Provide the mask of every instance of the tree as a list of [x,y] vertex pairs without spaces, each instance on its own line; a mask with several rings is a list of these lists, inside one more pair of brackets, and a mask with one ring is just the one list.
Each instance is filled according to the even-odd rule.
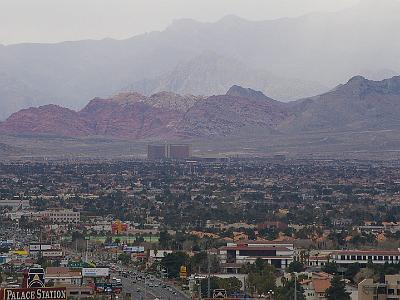
[[73,242],[77,240],[82,240],[84,239],[84,235],[80,232],[78,231],[74,231],[72,234],[72,240]]
[[280,300],[290,300],[294,299],[295,290],[298,292],[296,292],[297,300],[305,300],[304,291],[303,287],[297,283],[296,289],[295,289],[295,285],[294,278],[291,279],[283,282],[283,287],[278,288],[277,290],[275,299]]
[[328,262],[322,267],[322,271],[326,272],[327,273],[332,274],[334,275],[338,273],[338,267],[336,263],[334,262]]
[[354,283],[354,278],[359,271],[360,271],[360,267],[359,263],[355,262],[357,263],[355,263],[348,265],[347,269],[345,273],[346,278],[352,280]]
[[[231,295],[235,293],[240,292],[241,286],[242,288],[242,283],[239,279],[235,277],[225,278],[220,278],[212,276],[211,278],[210,276],[210,286],[211,296],[214,289],[224,289],[226,290],[228,295]],[[208,293],[208,278],[206,278],[201,280],[201,292],[203,297],[207,297]]]
[[219,287],[220,289],[224,289],[227,291],[228,295],[233,295],[231,294],[240,292],[242,286],[242,282],[237,278],[235,277],[231,277],[229,278],[221,278],[219,281]]
[[375,274],[374,270],[371,268],[362,268],[354,277],[354,282],[358,284],[359,283],[363,280],[367,278],[371,278],[375,281],[379,280],[379,275]]
[[276,286],[276,279],[273,273],[263,273],[265,274],[259,273],[250,273],[248,277],[248,280],[250,287],[255,289],[259,295],[264,294],[271,290],[275,290]]
[[202,252],[195,254],[191,259],[191,265],[193,272],[195,272],[199,270],[201,272],[207,272],[208,268],[208,257],[206,252]]
[[276,286],[275,270],[273,266],[270,265],[262,259],[258,258],[255,263],[244,267],[244,271],[248,273],[248,282],[250,290],[255,289],[259,295],[264,294],[271,290],[275,290]]
[[[200,280],[201,291],[202,297],[207,297],[208,295],[208,278],[207,278]],[[212,295],[212,291],[216,289],[219,289],[219,278],[213,276],[211,277],[210,278],[210,287],[211,297]]]
[[344,281],[341,280],[340,276],[337,275],[332,278],[331,282],[331,286],[327,289],[325,295],[327,299],[328,300],[350,300],[350,293],[346,291]]
[[171,240],[171,236],[169,235],[167,231],[161,231],[160,233],[159,240],[159,244],[162,249],[168,249],[170,240]]
[[127,253],[123,253],[119,255],[118,258],[122,263],[122,264],[127,265],[131,262],[131,256]]
[[190,261],[189,257],[186,253],[180,252],[175,252],[168,254],[161,260],[161,264],[164,268],[168,270],[168,277],[171,278],[175,278],[179,277],[179,273],[181,265],[182,266],[188,266]]
[[304,265],[299,261],[294,261],[290,263],[287,270],[289,273],[293,273],[296,272],[294,273],[302,272],[304,269]]
[[105,244],[108,245],[112,244],[112,237],[111,236],[107,236],[105,240]]

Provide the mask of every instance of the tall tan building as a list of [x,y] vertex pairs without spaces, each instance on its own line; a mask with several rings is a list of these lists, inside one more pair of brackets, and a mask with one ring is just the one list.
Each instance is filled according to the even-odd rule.
[[168,144],[167,156],[168,158],[173,159],[186,159],[190,157],[191,155],[191,149],[190,145],[186,144],[170,144],[169,146]]
[[385,283],[375,283],[372,278],[365,279],[359,283],[358,288],[358,300],[400,300],[400,273],[395,275],[385,275]]
[[167,149],[166,145],[162,144],[164,145],[148,145],[147,151],[147,155],[148,159],[153,160],[159,160],[166,159],[167,155]]
[[191,145],[185,144],[161,144],[159,145],[148,145],[147,151],[147,155],[148,159],[153,160],[160,160],[167,159],[182,160],[187,159],[191,157]]

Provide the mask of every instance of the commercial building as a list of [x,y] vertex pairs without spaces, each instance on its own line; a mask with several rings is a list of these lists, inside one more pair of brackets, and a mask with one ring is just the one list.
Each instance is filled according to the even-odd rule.
[[54,223],[60,224],[65,223],[72,224],[70,223],[76,224],[80,222],[80,213],[72,210],[63,209],[65,210],[49,210],[45,211],[42,213],[42,217],[49,220]]
[[46,270],[46,274],[45,279],[46,283],[53,283],[55,287],[56,286],[76,285],[79,286],[82,284],[82,276],[80,271],[70,270],[69,268],[65,267],[48,267]]
[[400,300],[400,273],[395,275],[385,275],[385,283],[375,283],[372,278],[365,279],[358,284],[358,300]]
[[218,253],[222,268],[225,273],[237,273],[242,266],[248,263],[254,263],[259,258],[260,258],[279,269],[284,269],[294,260],[294,248],[292,243],[268,241],[242,241],[237,243],[228,243],[227,246],[219,248]]
[[333,251],[331,255],[333,260],[339,265],[345,266],[354,263],[358,263],[362,266],[365,266],[369,261],[375,264],[394,263],[399,263],[400,259],[400,252],[399,248],[394,250],[343,250]]
[[187,144],[169,144],[167,148],[167,157],[171,159],[181,160],[182,159],[189,159],[187,158],[191,157],[191,146]]
[[147,155],[148,159],[152,160],[156,160],[171,159],[178,160],[187,159],[191,157],[191,146],[187,144],[164,144],[162,145],[148,145],[147,151]]
[[30,208],[29,200],[25,200],[13,199],[11,200],[0,200],[0,207],[8,207],[12,209],[14,211],[21,210],[25,210]]
[[164,143],[164,145],[148,145],[147,150],[147,155],[148,159],[153,160],[159,160],[166,159],[167,157],[167,147]]

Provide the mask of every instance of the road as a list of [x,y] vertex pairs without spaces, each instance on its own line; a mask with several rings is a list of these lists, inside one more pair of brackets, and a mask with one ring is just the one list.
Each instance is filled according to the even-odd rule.
[[[146,280],[146,285],[144,280],[135,280],[136,276],[128,275],[128,277],[122,277],[117,274],[111,274],[116,277],[121,278],[121,282],[123,286],[123,294],[127,293],[131,293],[133,300],[152,300],[156,299],[165,300],[186,300],[191,299],[172,286],[166,285],[162,280],[156,279]],[[143,273],[138,274],[144,277],[146,276]]]

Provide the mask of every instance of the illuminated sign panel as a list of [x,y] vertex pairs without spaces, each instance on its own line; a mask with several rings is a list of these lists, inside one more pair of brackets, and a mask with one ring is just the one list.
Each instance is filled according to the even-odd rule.
[[3,296],[2,300],[63,300],[67,299],[66,291],[66,287],[60,287],[56,288],[38,288],[18,289],[8,288],[4,289],[2,294]]
[[82,276],[87,277],[108,277],[109,275],[109,268],[82,268]]

